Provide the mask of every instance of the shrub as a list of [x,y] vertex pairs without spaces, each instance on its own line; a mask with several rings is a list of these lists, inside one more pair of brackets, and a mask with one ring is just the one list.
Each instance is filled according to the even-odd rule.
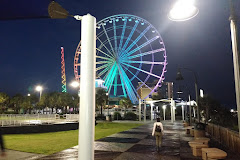
[[99,114],[96,116],[96,120],[106,120],[106,117],[103,115]]
[[125,120],[136,120],[137,119],[137,115],[136,114],[132,112],[129,112],[125,114],[124,117]]
[[122,120],[121,114],[118,112],[114,112],[114,118],[113,116],[114,120]]

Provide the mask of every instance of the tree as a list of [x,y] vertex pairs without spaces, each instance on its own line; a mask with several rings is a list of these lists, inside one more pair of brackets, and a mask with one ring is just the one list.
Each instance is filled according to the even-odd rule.
[[68,93],[63,93],[65,92],[61,93],[60,94],[58,100],[59,100],[59,104],[62,108],[63,109],[64,107],[64,113],[67,113],[67,106],[69,106],[73,105],[73,103],[72,96]]
[[128,97],[125,97],[121,99],[119,103],[120,105],[120,106],[124,107],[125,111],[125,115],[126,113],[126,109],[132,107],[133,105],[131,101]]
[[56,111],[60,106],[60,103],[58,101],[59,98],[57,98],[61,95],[60,94],[59,92],[53,92],[49,94],[49,98],[48,99],[49,103],[49,107],[51,108],[53,114],[53,112],[54,107]]
[[15,95],[10,99],[10,103],[13,110],[17,113],[19,113],[21,106],[21,105],[23,102],[24,96],[21,94],[17,94]]
[[102,108],[106,103],[108,100],[108,96],[106,95],[107,91],[106,93],[105,89],[101,88],[98,88],[96,94],[96,106],[101,108],[101,113],[100,113],[102,117]]
[[6,110],[9,103],[10,98],[6,93],[0,92],[0,112],[2,113]]
[[41,97],[41,98],[37,105],[39,108],[39,109],[43,109],[43,113],[44,112],[44,108],[45,108],[49,106],[49,94],[48,93],[44,93]]

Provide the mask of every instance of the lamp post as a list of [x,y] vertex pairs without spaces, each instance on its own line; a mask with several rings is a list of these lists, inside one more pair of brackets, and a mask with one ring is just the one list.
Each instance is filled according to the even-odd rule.
[[36,86],[36,92],[37,90],[40,94],[39,100],[40,102],[41,98],[43,87],[41,86]]
[[108,106],[108,114],[107,112],[108,119],[110,122],[109,112],[109,93],[106,93],[107,98],[108,98],[107,100],[108,104],[107,102]]
[[165,116],[166,109],[166,105],[164,105],[162,106],[163,110],[164,122],[166,117]]
[[200,121],[199,107],[198,104],[199,104],[198,101],[198,83],[196,74],[193,70],[186,68],[178,68],[178,70],[176,80],[183,80],[184,79],[181,73],[181,69],[184,69],[189,71],[193,73],[195,82],[195,93],[196,97],[197,109],[197,119],[199,123]]
[[[238,119],[239,135],[240,133],[240,81],[239,54],[238,42],[237,29],[237,18],[232,0],[229,0],[230,6],[230,18],[229,16],[231,35],[232,47],[233,57],[234,69],[235,85],[236,97],[236,101],[238,113]],[[193,7],[191,10],[190,8],[183,8],[184,5],[188,5],[190,4],[185,3],[185,4],[182,2],[185,0],[179,0],[173,7],[170,12],[168,16],[170,20],[177,21],[183,21],[188,20],[196,16],[198,12],[198,9],[193,5],[194,4],[192,0],[191,6]],[[180,15],[183,13],[188,13],[188,17],[192,17],[190,18],[184,18],[184,16],[177,16]],[[189,3],[191,1],[184,1]],[[177,5],[177,3],[179,3],[182,5]],[[197,9],[193,9],[193,8],[195,8]],[[189,12],[186,11],[189,10]],[[196,10],[195,11],[195,12],[192,11]]]

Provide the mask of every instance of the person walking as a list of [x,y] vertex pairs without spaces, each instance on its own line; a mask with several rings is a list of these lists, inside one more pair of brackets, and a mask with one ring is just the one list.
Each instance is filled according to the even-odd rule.
[[162,137],[164,133],[163,134],[164,129],[163,131],[163,126],[161,122],[160,123],[160,118],[157,118],[157,122],[155,122],[153,128],[152,132],[152,136],[155,136],[156,140],[156,148],[158,152],[162,144]]
[[1,152],[1,156],[5,156],[6,155],[5,152],[4,143],[3,138],[2,134],[3,136],[2,129],[0,126],[0,140]]

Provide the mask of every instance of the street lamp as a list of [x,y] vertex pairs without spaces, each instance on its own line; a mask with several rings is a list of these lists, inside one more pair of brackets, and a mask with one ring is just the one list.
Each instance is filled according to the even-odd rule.
[[41,86],[36,86],[36,92],[37,90],[40,94],[39,102],[41,99],[41,98],[43,87]]
[[178,70],[176,80],[183,80],[184,79],[181,73],[181,70],[179,69],[184,69],[189,71],[193,73],[195,82],[195,93],[196,97],[197,111],[197,119],[199,123],[200,121],[199,107],[198,96],[198,83],[196,74],[193,70],[186,68],[178,68]]
[[177,21],[185,21],[190,19],[194,17],[198,14],[199,10],[194,5],[194,0],[178,0],[174,5],[170,11],[168,15],[168,17],[170,20]]
[[[237,18],[233,4],[232,0],[229,0],[230,4],[230,18],[229,16],[231,35],[232,47],[233,57],[234,69],[235,85],[236,97],[236,101],[238,113],[238,119],[239,135],[240,133],[240,76],[239,61],[239,57],[238,52],[239,54],[237,31]],[[169,17],[170,20],[177,21],[182,21],[187,20],[192,18],[196,16],[198,12],[199,11],[195,12],[187,11],[189,12],[191,16],[190,16],[191,18],[186,18],[182,17],[181,19],[181,16],[177,17],[177,14],[172,14],[176,12],[174,12],[172,11],[174,7],[175,7],[179,8],[184,6],[182,5],[175,5],[170,12],[168,17]],[[176,8],[175,9],[175,11],[180,11],[177,13],[179,14],[183,14],[179,12],[186,12],[186,10],[182,9],[180,9],[176,10]],[[182,2],[185,1],[187,0],[178,0]],[[192,10],[189,8],[184,8],[190,10]]]

